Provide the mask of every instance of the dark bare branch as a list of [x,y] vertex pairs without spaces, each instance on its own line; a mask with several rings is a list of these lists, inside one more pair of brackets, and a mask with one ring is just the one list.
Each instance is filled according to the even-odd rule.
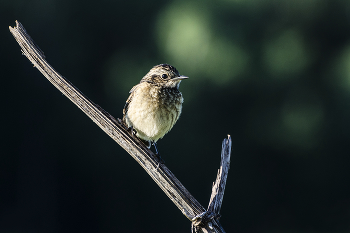
[[[194,222],[195,217],[200,215],[206,212],[204,208],[187,190],[164,164],[159,163],[157,158],[152,151],[145,147],[135,136],[134,138],[127,128],[119,119],[117,120],[107,112],[87,98],[84,94],[75,87],[65,78],[61,75],[46,61],[43,53],[35,44],[24,28],[22,24],[16,21],[16,27],[8,27],[21,48],[23,53],[33,64],[52,84],[75,104],[106,133],[132,156],[145,170],[188,219]],[[215,217],[209,224],[209,232],[225,232]],[[221,201],[219,205],[221,206]]]
[[[230,135],[228,135],[228,138],[223,140],[222,144],[221,159],[220,168],[218,172],[216,180],[213,184],[211,196],[208,207],[207,211],[195,217],[192,221],[192,231],[201,232],[209,232],[215,228],[220,232],[225,232],[219,222],[220,215],[220,211],[223,199],[226,183],[228,172],[230,165],[230,161],[232,141]],[[214,220],[218,222],[215,224],[210,223]]]
[[230,135],[228,135],[228,138],[223,140],[222,144],[221,159],[220,169],[218,171],[217,177],[215,182],[213,183],[212,192],[210,200],[208,207],[208,211],[213,213],[217,215],[219,215],[223,199],[226,183],[229,167],[230,169],[230,163],[231,149],[232,143]]

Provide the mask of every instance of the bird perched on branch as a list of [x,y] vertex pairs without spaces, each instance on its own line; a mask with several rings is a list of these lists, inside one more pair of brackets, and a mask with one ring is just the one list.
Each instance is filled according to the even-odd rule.
[[181,114],[183,99],[182,95],[179,89],[180,82],[188,77],[180,75],[176,68],[167,64],[161,64],[153,67],[141,80],[140,83],[133,87],[130,91],[130,95],[126,102],[123,112],[123,120],[129,128],[136,130],[136,136],[144,142],[149,149],[153,143],[157,155],[159,155],[156,142],[171,130]]

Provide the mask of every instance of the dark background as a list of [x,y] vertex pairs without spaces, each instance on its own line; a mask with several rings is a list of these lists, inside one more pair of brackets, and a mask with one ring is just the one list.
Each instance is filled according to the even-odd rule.
[[1,72],[0,95],[1,99],[0,190],[0,233],[41,232],[164,232],[175,233],[190,232],[190,223],[135,161],[43,77],[21,53],[20,48],[8,30],[18,19],[44,52],[49,63],[91,99],[116,117],[120,117],[129,90],[156,64],[167,63],[174,65],[182,74],[191,77],[180,86],[185,99],[182,116],[171,132],[159,141],[159,148],[167,165],[200,203],[207,206],[220,159],[221,142],[229,133],[233,140],[233,155],[222,210],[221,223],[227,232],[350,232],[350,155],[349,151],[350,129],[350,1],[342,0],[185,0],[164,1],[158,0],[113,1],[39,0],[0,0]]

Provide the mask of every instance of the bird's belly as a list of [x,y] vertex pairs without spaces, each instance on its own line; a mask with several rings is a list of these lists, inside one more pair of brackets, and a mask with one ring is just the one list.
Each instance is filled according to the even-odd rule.
[[144,140],[157,142],[156,141],[164,136],[173,126],[177,120],[181,111],[181,106],[171,105],[168,106],[159,104],[160,103],[154,103],[154,101],[148,101],[144,99],[141,101],[136,101],[135,102],[136,98],[130,105],[127,113],[126,120],[129,127],[132,126],[137,132],[137,136]]

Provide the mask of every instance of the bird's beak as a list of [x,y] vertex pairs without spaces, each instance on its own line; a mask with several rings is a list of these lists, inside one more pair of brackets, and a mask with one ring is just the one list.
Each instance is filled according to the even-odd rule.
[[181,75],[181,76],[173,78],[172,80],[175,81],[186,79],[190,78],[189,77]]

